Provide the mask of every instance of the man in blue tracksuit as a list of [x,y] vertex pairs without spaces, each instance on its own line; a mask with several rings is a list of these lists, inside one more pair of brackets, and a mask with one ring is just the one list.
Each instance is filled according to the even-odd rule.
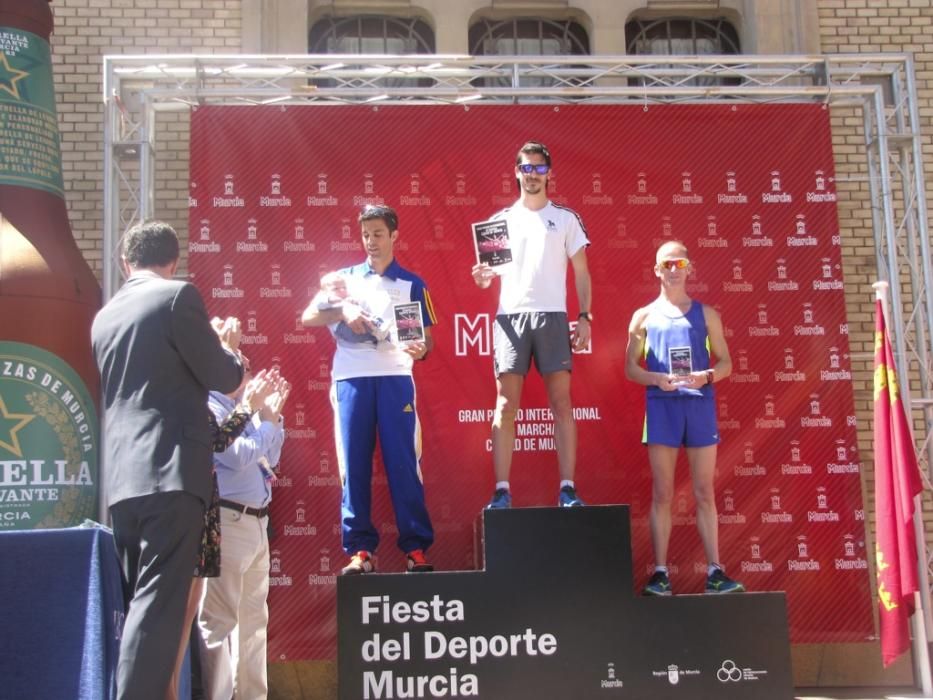
[[[340,571],[342,575],[370,573],[376,569],[372,557],[380,538],[370,516],[372,466],[377,434],[379,441],[399,533],[398,546],[406,555],[409,572],[432,571],[424,553],[433,542],[433,528],[426,508],[420,466],[420,432],[412,372],[413,360],[423,360],[434,345],[430,330],[436,319],[427,287],[419,277],[399,266],[392,251],[399,234],[397,213],[390,207],[367,205],[358,216],[367,260],[337,273],[346,283],[346,298],[335,303],[324,290],[313,299],[301,316],[304,326],[329,326],[336,343],[332,374],[331,400],[335,415],[335,442],[342,483],[342,544],[352,561]],[[424,341],[399,342],[394,330],[394,304],[419,302],[424,326]]]

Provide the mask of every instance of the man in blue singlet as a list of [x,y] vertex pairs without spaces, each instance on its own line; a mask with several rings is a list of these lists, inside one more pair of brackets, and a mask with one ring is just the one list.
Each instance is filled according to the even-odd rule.
[[732,366],[720,316],[713,308],[690,298],[685,287],[691,267],[687,249],[680,241],[668,241],[657,250],[655,274],[660,279],[660,295],[654,302],[636,311],[631,319],[626,357],[626,377],[647,387],[645,430],[643,441],[647,446],[653,481],[652,503],[649,522],[655,558],[655,571],[643,590],[644,595],[665,596],[672,593],[667,563],[667,554],[672,525],[671,507],[674,491],[676,460],[681,445],[686,449],[697,507],[696,521],[708,563],[705,592],[712,594],[740,592],[746,590],[742,584],[729,578],[719,562],[718,523],[714,487],[717,447],[719,441],[713,383],[725,379],[731,372]]

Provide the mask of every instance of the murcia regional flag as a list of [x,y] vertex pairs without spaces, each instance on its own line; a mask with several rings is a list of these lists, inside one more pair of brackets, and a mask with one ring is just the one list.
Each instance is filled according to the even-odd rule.
[[914,610],[914,595],[918,590],[918,559],[913,522],[914,497],[921,492],[922,487],[911,434],[899,392],[892,349],[886,327],[881,299],[876,301],[874,377],[874,451],[876,519],[876,553],[880,635],[883,663],[885,668],[910,647],[908,621]]

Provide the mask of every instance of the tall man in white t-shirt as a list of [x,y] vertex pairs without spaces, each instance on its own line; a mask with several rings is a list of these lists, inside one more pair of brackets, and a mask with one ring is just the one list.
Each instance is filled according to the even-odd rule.
[[[570,507],[583,505],[576,492],[574,481],[577,439],[570,394],[571,350],[582,350],[589,344],[591,335],[591,282],[585,250],[589,243],[582,221],[574,211],[550,202],[547,195],[548,177],[551,171],[551,156],[545,145],[528,141],[516,155],[515,173],[521,194],[517,202],[491,217],[507,221],[513,262],[502,270],[499,303],[494,330],[495,371],[497,379],[497,402],[492,427],[493,460],[496,481],[495,492],[487,508],[507,508],[512,505],[509,479],[515,435],[515,418],[520,402],[524,379],[532,359],[543,379],[554,419],[560,483],[558,505]],[[579,309],[577,326],[571,339],[567,317],[566,271],[568,259],[572,265]],[[479,288],[488,288],[497,274],[488,264],[476,264],[471,272]]]

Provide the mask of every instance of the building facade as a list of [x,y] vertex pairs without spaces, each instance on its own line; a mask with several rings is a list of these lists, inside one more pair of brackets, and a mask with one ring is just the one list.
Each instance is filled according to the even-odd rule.
[[[67,198],[75,239],[94,270],[100,275],[107,252],[103,250],[103,151],[102,56],[109,54],[209,54],[406,53],[478,55],[778,54],[913,53],[915,61],[921,131],[927,153],[933,146],[933,45],[929,41],[933,12],[932,0],[559,0],[424,0],[418,3],[397,0],[53,0],[56,26],[52,41]],[[870,285],[876,274],[871,207],[865,173],[860,117],[841,108],[832,113],[833,136],[855,398],[866,505],[871,509],[873,312]],[[187,113],[177,112],[160,117],[154,211],[183,232],[187,230],[188,162]],[[797,682],[804,685],[853,685],[886,682],[876,671],[877,662],[843,650],[823,655],[822,666],[808,665],[805,656],[795,655]],[[310,674],[325,697],[334,672],[325,664],[272,673],[273,685],[288,689],[295,674]],[[933,544],[933,506],[927,497],[927,542]],[[925,165],[926,180],[933,183],[933,159]],[[281,690],[280,697],[300,697]]]

